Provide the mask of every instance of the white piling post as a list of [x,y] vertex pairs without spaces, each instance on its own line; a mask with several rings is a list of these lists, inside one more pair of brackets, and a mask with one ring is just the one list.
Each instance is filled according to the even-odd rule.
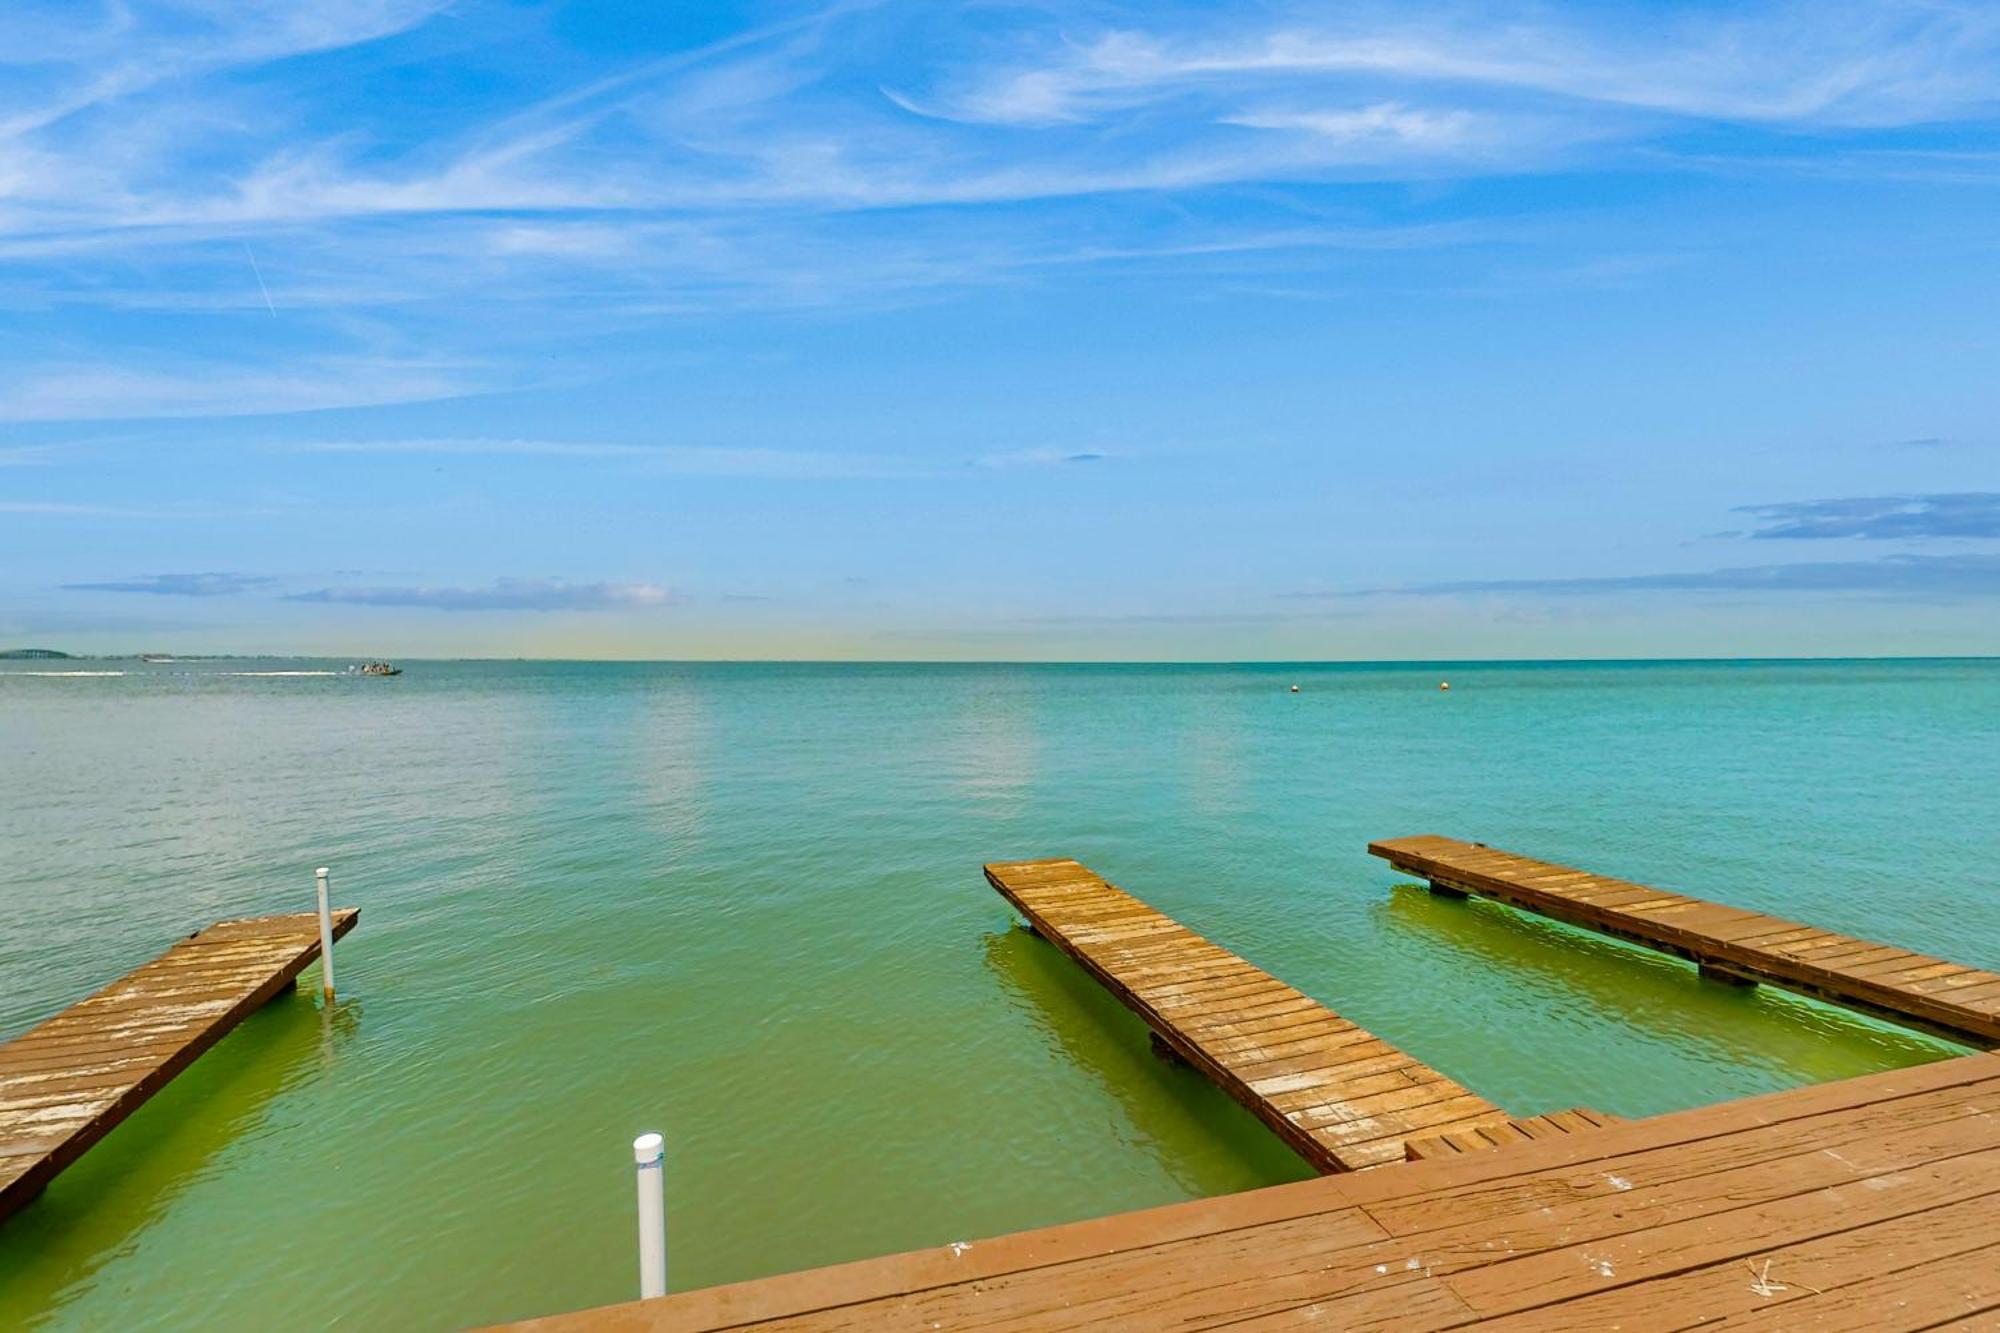
[[335,999],[335,982],[333,958],[333,937],[329,901],[329,867],[320,867],[316,871],[318,912],[321,954],[323,998],[330,1004]]
[[667,1290],[667,1261],[664,1195],[664,1139],[659,1133],[649,1133],[636,1138],[633,1147],[637,1170],[638,1230],[640,1273],[640,1295],[642,1299],[664,1296]]

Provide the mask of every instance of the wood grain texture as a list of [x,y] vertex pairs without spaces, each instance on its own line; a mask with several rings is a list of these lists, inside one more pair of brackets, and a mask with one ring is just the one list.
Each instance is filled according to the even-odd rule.
[[1360,1170],[1403,1162],[1407,1137],[1509,1122],[1505,1111],[1116,887],[1072,859],[988,864],[985,877],[1043,937],[1067,954],[1152,1028],[1160,1043],[1206,1075],[1322,1173]]
[[1477,895],[1692,961],[1716,979],[1767,983],[1980,1048],[2000,1048],[2000,974],[1662,890],[1572,869],[1448,837],[1424,835],[1370,843],[1370,853],[1452,895]]
[[1406,1158],[1411,1161],[1427,1160],[1502,1147],[1594,1129],[1620,1122],[1622,1118],[1586,1108],[1574,1108],[1566,1111],[1498,1123],[1483,1123],[1469,1128],[1436,1132],[1409,1138],[1405,1143]]
[[[0,1221],[13,1213],[250,1014],[286,987],[319,955],[318,917],[310,913],[219,922],[189,937],[119,980],[0,1046]],[[344,936],[358,920],[358,908],[334,912],[334,938]]]
[[516,1327],[535,1333],[676,1333],[729,1328],[825,1333],[837,1330],[1281,1329],[1675,1329],[1715,1323],[1763,1329],[1993,1327],[2000,1297],[2000,1056],[1981,1054],[1518,1144],[1246,1193],[532,1321]]

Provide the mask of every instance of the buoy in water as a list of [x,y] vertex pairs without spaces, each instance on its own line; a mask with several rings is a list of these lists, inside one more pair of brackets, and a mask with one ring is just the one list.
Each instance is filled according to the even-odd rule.
[[1300,686],[1296,684],[1290,685],[1290,692],[1295,694],[1300,692]]
[[1448,692],[1451,688],[1449,681],[1444,681],[1439,684],[1439,690],[1441,691]]

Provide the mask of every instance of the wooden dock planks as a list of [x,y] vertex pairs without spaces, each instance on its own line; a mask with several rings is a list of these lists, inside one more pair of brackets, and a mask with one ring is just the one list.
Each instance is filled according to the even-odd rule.
[[[157,958],[0,1047],[0,1220],[11,1214],[250,1014],[286,987],[319,955],[318,917],[310,913],[219,922],[179,942]],[[334,913],[334,938],[345,935],[358,920],[358,908]]]
[[1407,1160],[1418,1161],[1518,1145],[1522,1143],[1592,1130],[1621,1122],[1623,1118],[1587,1108],[1574,1109],[1499,1123],[1487,1123],[1464,1129],[1442,1131],[1408,1139],[1405,1146]]
[[1412,1057],[1122,891],[1071,859],[989,864],[985,877],[1033,926],[1143,1019],[1167,1048],[1213,1080],[1321,1172],[1349,1171],[1403,1161],[1405,1138],[1509,1120],[1505,1112]]
[[1736,1323],[1762,1329],[1905,1330],[2000,1326],[2000,1056],[1979,1054],[1485,1151],[1311,1181],[531,1321],[514,1327],[526,1333],[675,1333],[752,1327],[774,1333],[884,1330],[1315,1328],[1550,1330],[1645,1329]]
[[1370,843],[1369,851],[1446,894],[1475,894],[1696,962],[1707,976],[1731,982],[1764,982],[1982,1048],[2000,1047],[2000,974],[1659,889],[1548,863],[1448,837],[1425,835]]

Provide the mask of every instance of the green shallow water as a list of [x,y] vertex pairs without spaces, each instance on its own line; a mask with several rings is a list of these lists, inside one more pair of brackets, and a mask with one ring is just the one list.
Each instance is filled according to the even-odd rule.
[[601,1303],[635,1294],[629,1140],[648,1128],[668,1135],[672,1282],[701,1285],[1301,1178],[1300,1164],[1199,1076],[1151,1058],[1139,1024],[1011,917],[978,873],[986,859],[1069,854],[1511,1109],[1527,1113],[1583,1103],[1632,1116],[1933,1059],[1957,1049],[1785,996],[1699,984],[1688,967],[1492,907],[1391,890],[1398,877],[1363,850],[1372,837],[1445,832],[1992,966],[2000,963],[2000,662],[1371,666],[901,666],[414,663],[395,681],[229,674],[300,663],[129,664],[123,677],[53,677],[0,668],[0,1037],[14,1034],[216,917],[305,909],[321,862],[364,919],[340,949],[343,999],[326,1014],[309,988],[260,1012],[0,1231],[0,1327],[144,1321],[167,1327],[446,1327]]

